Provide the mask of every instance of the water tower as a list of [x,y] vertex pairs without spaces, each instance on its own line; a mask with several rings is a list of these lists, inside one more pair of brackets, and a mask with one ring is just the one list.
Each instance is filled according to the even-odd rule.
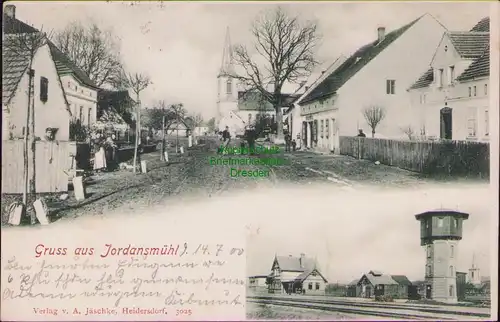
[[426,253],[425,279],[426,285],[425,297],[436,301],[452,303],[457,303],[456,271],[456,267],[458,251],[458,241],[462,239],[462,230],[463,220],[468,220],[469,214],[464,213],[452,210],[440,209],[441,210],[428,211],[414,216],[421,222],[421,245],[425,247]]

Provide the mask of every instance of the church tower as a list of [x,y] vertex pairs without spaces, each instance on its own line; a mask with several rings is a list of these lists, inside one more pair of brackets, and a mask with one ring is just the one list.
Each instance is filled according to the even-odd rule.
[[481,276],[479,267],[477,267],[475,259],[475,254],[473,254],[472,266],[469,270],[468,279],[469,283],[476,285],[480,285],[481,283]]
[[238,98],[236,79],[234,77],[235,73],[233,53],[230,37],[229,27],[227,27],[221,66],[217,78],[217,120],[219,123],[221,119],[228,116],[231,111],[236,111]]

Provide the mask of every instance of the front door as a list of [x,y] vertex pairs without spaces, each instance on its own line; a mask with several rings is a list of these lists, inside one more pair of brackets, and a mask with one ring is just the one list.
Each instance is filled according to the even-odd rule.
[[426,299],[431,299],[432,297],[432,286],[430,285],[426,285]]
[[452,109],[448,107],[445,107],[440,110],[440,119],[441,139],[445,139],[450,140],[452,139]]
[[307,135],[308,125],[306,121],[302,122],[302,140],[303,146],[307,146],[307,142],[308,138]]

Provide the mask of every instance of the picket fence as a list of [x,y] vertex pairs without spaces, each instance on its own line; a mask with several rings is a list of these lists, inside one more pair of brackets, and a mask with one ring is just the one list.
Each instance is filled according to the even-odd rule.
[[340,136],[340,154],[351,156],[360,159],[364,159],[372,161],[378,161],[383,164],[394,166],[404,169],[429,175],[452,175],[485,178],[489,178],[490,166],[490,150],[488,142],[461,141],[406,141],[382,139],[354,137]]
[[[68,191],[68,174],[74,166],[74,157],[76,154],[76,142],[58,142],[38,141],[36,144],[36,193],[45,193],[64,192]],[[2,144],[2,194],[16,194],[23,193],[24,187],[24,142],[21,140],[4,140]],[[29,151],[29,157],[28,178],[31,179],[32,167],[32,155],[30,146]]]

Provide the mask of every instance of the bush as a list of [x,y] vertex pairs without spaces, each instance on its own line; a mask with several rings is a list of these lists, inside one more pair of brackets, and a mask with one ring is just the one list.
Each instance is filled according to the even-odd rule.
[[390,295],[383,295],[381,296],[377,296],[375,297],[375,301],[380,302],[393,302],[394,300],[392,296]]

